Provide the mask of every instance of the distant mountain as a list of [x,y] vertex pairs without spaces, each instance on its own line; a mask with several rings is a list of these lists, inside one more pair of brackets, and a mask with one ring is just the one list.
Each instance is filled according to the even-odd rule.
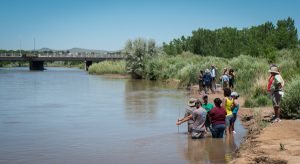
[[40,52],[45,51],[56,51],[48,48],[42,48],[37,50],[35,50]]
[[56,50],[48,48],[43,48],[35,50],[40,52],[47,51],[69,51],[71,53],[80,53],[84,52],[91,53],[91,52],[103,54],[110,52],[112,51],[100,50],[94,50],[79,48],[73,48],[65,50]]
[[80,48],[73,48],[68,50],[69,51],[72,53],[76,53],[76,52],[80,53],[83,52],[87,52],[92,53],[90,52],[99,53],[106,53],[110,51],[100,50],[92,50]]

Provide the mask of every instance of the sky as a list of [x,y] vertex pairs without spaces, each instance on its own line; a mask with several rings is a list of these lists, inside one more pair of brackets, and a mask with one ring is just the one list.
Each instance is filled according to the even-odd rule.
[[115,51],[124,48],[125,42],[130,39],[132,40],[137,38],[154,39],[159,46],[164,42],[168,42],[183,35],[190,36],[193,30],[200,28],[215,29],[225,27],[235,27],[239,29],[258,25],[270,21],[276,24],[277,20],[289,17],[295,20],[295,24],[299,35],[300,23],[300,1],[296,0],[0,0],[0,49],[11,49],[15,50],[20,49],[30,50],[34,49],[34,39],[36,49],[45,48],[49,48],[57,50],[62,50],[69,49],[74,47],[101,50]]

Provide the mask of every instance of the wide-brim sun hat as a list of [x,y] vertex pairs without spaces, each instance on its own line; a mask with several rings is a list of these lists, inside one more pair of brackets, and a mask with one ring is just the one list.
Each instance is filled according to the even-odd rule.
[[270,73],[279,73],[278,67],[274,66],[273,66],[267,71]]
[[195,106],[197,99],[193,98],[190,98],[188,104],[190,106]]

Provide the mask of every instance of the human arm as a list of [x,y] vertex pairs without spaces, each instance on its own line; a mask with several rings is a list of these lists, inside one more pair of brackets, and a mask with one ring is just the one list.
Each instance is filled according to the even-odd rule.
[[232,110],[236,107],[238,106],[238,100],[236,99],[235,98],[231,107],[231,111]]
[[222,101],[222,106],[225,110],[226,109],[225,104],[226,106],[226,100],[228,100],[224,97]]
[[193,118],[193,115],[192,114],[188,115],[188,116],[181,119],[176,122],[176,125],[179,125]]

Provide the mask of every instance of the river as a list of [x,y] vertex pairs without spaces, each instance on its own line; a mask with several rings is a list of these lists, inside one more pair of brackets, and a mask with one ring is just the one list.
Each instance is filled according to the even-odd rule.
[[237,134],[230,140],[206,138],[199,140],[192,140],[186,134],[187,128],[185,124],[178,128],[175,124],[178,117],[184,115],[184,108],[188,100],[187,95],[184,91],[164,87],[155,82],[129,79],[113,79],[102,76],[90,75],[83,70],[66,68],[48,68],[44,71],[30,71],[26,68],[0,68],[0,163],[23,163],[27,164],[44,163],[54,164],[63,163],[223,163],[232,159],[234,154],[246,132],[238,120],[236,127]]

